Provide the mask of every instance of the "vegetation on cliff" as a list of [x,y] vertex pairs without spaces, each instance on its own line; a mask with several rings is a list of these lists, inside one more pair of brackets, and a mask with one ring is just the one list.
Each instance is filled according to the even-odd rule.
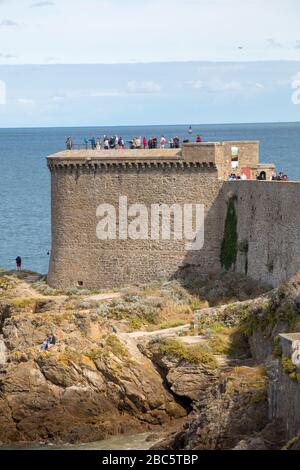
[[[188,428],[181,432],[186,442],[179,440],[183,448],[229,448],[238,444],[243,437],[261,430],[267,423],[266,378],[264,369],[255,365],[251,359],[247,334],[259,305],[263,312],[271,297],[269,295],[253,301],[245,300],[265,293],[269,288],[229,272],[203,280],[187,278],[185,283],[161,280],[146,286],[137,286],[112,292],[62,291],[48,293],[44,279],[32,274],[0,273],[0,335],[7,349],[6,358],[0,366],[0,441],[7,442],[15,441],[56,440],[73,442],[99,440],[113,434],[138,432],[166,425],[192,411]],[[46,334],[55,333],[58,342],[47,351],[39,351]],[[196,311],[204,314],[198,321],[199,336],[192,323]],[[285,317],[289,322],[294,314],[285,310]],[[236,300],[243,300],[241,304],[235,305]]]
[[227,213],[225,223],[224,234],[223,241],[221,247],[221,266],[228,272],[231,268],[231,267],[235,265],[237,256],[238,246],[237,222],[237,218],[235,206],[235,198],[230,198],[227,203]]

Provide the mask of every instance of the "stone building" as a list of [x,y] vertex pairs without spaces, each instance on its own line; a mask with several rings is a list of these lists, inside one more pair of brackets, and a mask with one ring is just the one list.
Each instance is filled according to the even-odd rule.
[[[238,220],[238,242],[247,245],[247,252],[238,250],[232,268],[276,285],[280,281],[300,268],[299,247],[299,215],[292,206],[286,213],[284,202],[299,197],[299,184],[256,181],[226,181],[230,173],[243,174],[254,179],[259,171],[265,171],[267,179],[274,170],[274,165],[260,166],[258,155],[258,142],[225,142],[220,143],[185,144],[182,149],[125,150],[103,151],[91,150],[65,151],[48,157],[48,166],[51,172],[52,198],[52,248],[48,278],[49,285],[59,288],[80,287],[94,289],[109,288],[183,275],[188,269],[203,275],[219,271],[222,267],[220,255],[229,198],[233,199]],[[201,248],[194,250],[187,249],[187,239],[178,237],[173,210],[174,204],[178,207],[192,207],[193,214],[199,205],[204,208],[204,232]],[[139,228],[143,235],[129,238],[124,235],[124,223],[127,229],[132,220],[132,210],[136,210],[136,204],[142,205],[147,214],[152,214],[152,208],[169,208],[169,237],[153,237],[150,219]],[[99,207],[115,207],[115,237],[99,238],[97,230],[104,214],[99,212]],[[129,218],[125,222],[120,207],[120,200],[126,200]],[[272,219],[275,224],[280,221],[275,231],[269,230]],[[289,250],[291,246],[296,247],[292,260]],[[290,223],[292,227],[290,234],[284,227]],[[276,250],[281,242],[280,251]],[[282,242],[283,236],[288,238]]]

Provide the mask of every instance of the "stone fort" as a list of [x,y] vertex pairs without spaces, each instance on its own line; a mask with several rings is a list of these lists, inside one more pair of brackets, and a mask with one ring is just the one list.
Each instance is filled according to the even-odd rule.
[[[79,287],[91,289],[113,288],[165,278],[179,277],[190,271],[205,276],[224,269],[221,253],[230,242],[234,253],[230,253],[228,269],[243,273],[255,279],[277,286],[300,269],[300,182],[274,182],[269,180],[275,169],[275,165],[259,163],[259,142],[253,141],[186,144],[180,149],[118,150],[67,150],[48,157],[47,162],[51,174],[52,208],[52,247],[48,278],[49,285],[56,288],[66,288]],[[97,207],[101,204],[110,204],[117,208],[120,196],[126,196],[129,205],[142,203],[149,208],[154,204],[202,204],[204,208],[204,244],[202,249],[190,251],[186,250],[186,242],[171,236],[169,240],[137,239],[115,239],[101,240],[95,235],[98,222]],[[234,212],[234,227],[224,230],[229,218],[229,210]],[[241,176],[242,180],[229,182],[228,177],[232,173]],[[264,175],[265,181],[255,180],[258,174]]]

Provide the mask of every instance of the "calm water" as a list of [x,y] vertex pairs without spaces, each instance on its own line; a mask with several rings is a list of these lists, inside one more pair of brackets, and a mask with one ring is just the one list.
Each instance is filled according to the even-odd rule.
[[[14,261],[18,253],[23,259],[23,263],[26,268],[45,273],[48,267],[48,258],[47,253],[51,246],[50,223],[50,179],[45,160],[45,156],[64,149],[66,137],[72,135],[74,143],[82,143],[85,137],[100,136],[106,134],[117,134],[123,136],[124,140],[129,140],[134,136],[149,136],[154,134],[159,137],[162,133],[167,137],[178,135],[181,139],[187,136],[188,125],[184,126],[144,127],[71,128],[23,129],[0,129],[0,266],[10,269],[14,266]],[[193,126],[194,134],[200,132],[205,141],[232,140],[249,140],[253,139],[261,141],[261,162],[274,162],[279,170],[286,172],[291,179],[300,179],[300,123],[282,124],[222,125],[215,125]]]
[[[82,444],[70,445],[72,444],[57,445],[21,444],[17,444],[9,446],[4,446],[0,447],[0,450],[51,450],[82,450],[80,451],[90,450],[147,450],[162,439],[163,435],[161,432],[153,433],[147,432],[141,434],[122,436],[117,436],[101,441]],[[148,440],[149,436],[155,436],[150,440]]]

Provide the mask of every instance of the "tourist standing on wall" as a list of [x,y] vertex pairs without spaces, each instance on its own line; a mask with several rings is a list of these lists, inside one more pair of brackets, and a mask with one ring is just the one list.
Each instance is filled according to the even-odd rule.
[[95,137],[92,137],[90,140],[93,151],[96,147],[96,141]]
[[164,149],[166,144],[166,140],[164,136],[161,137],[160,148],[163,149]]
[[180,147],[180,140],[178,136],[177,135],[174,139],[174,146],[176,149]]
[[201,143],[202,141],[202,139],[200,135],[198,134],[196,137],[196,143]]
[[71,137],[69,136],[66,141],[67,150],[72,150],[73,144]]
[[125,143],[123,138],[121,137],[119,137],[119,145],[120,149],[125,149]]
[[169,140],[169,145],[172,150],[174,147],[174,140],[175,139],[171,138]]
[[142,145],[142,142],[141,137],[137,137],[135,140],[135,148],[140,149],[141,149]]
[[109,140],[107,136],[104,136],[104,149],[107,150],[109,149]]
[[146,149],[147,147],[147,139],[145,136],[143,139],[143,148]]

